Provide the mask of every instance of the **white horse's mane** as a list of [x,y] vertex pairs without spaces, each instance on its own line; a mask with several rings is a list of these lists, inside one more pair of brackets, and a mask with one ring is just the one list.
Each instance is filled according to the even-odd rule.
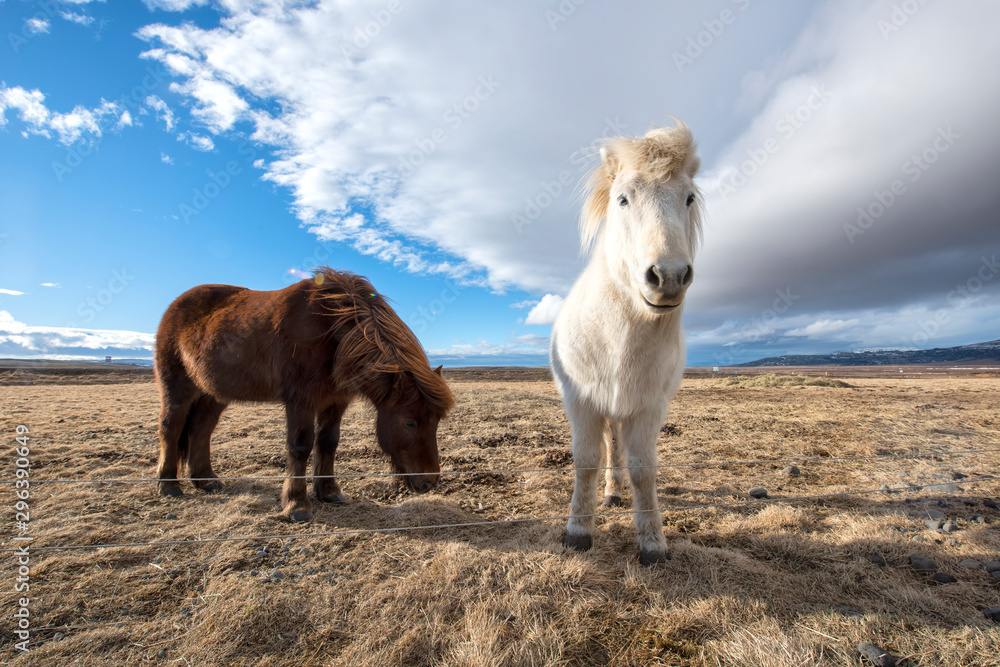
[[[581,212],[580,223],[581,249],[585,255],[589,252],[601,229],[609,202],[610,190],[617,174],[624,170],[638,172],[655,181],[665,181],[682,172],[693,178],[700,165],[700,160],[696,154],[696,144],[690,131],[684,123],[676,119],[674,127],[657,127],[641,137],[614,137],[605,140],[600,148],[601,162],[594,168],[586,179],[585,190],[589,191]],[[696,189],[696,201],[691,208],[690,250],[693,255],[700,243],[702,232],[701,193]]]

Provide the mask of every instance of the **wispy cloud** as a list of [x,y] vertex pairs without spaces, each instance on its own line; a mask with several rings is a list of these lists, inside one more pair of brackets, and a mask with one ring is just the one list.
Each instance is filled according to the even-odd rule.
[[160,10],[174,12],[181,12],[196,6],[202,6],[208,3],[208,0],[143,0],[144,4],[151,10]]
[[172,131],[175,125],[175,117],[173,112],[164,100],[154,95],[146,96],[145,102],[145,106],[155,111],[157,119],[163,122],[167,132]]
[[174,164],[174,160],[167,154],[161,152],[160,156],[161,162],[170,165]]
[[51,288],[61,288],[61,284],[54,282],[45,282],[40,284],[40,286]]
[[488,357],[535,356],[546,355],[548,351],[549,337],[535,334],[528,334],[513,337],[506,343],[492,343],[484,339],[480,339],[475,343],[457,343],[447,348],[428,350],[427,354],[433,357],[465,358]]
[[49,20],[43,17],[33,17],[25,20],[25,28],[28,33],[33,34],[38,34],[49,33],[51,24]]
[[212,151],[215,147],[214,143],[210,137],[189,132],[177,134],[178,139],[185,142],[197,150],[205,152]]
[[119,129],[132,123],[129,112],[116,103],[103,100],[98,107],[91,109],[78,105],[71,112],[65,113],[52,112],[45,106],[45,96],[37,89],[28,91],[20,86],[0,88],[0,128],[9,122],[4,114],[8,110],[16,110],[20,119],[25,125],[24,134],[40,135],[51,138],[54,133],[62,144],[72,144],[85,135],[101,137],[103,125]]
[[63,12],[60,12],[60,16],[64,19],[73,23],[85,26],[89,25],[94,22],[94,17],[85,14],[74,12]]
[[821,319],[801,328],[797,328],[787,331],[785,335],[792,336],[798,336],[823,338],[843,331],[859,324],[860,320],[856,319],[845,320]]
[[13,296],[19,296],[24,294],[24,292],[13,290],[0,288],[0,294],[3,294]]

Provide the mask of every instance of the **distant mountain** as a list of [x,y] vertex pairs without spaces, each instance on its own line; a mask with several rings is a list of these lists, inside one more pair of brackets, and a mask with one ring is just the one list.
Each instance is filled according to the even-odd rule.
[[982,364],[1000,364],[1000,339],[989,342],[945,348],[938,348],[922,350],[916,349],[875,349],[819,355],[789,355],[777,357],[771,357],[736,365],[745,367],[758,366],[808,366],[819,365],[852,366],[909,365],[923,365],[947,363]]

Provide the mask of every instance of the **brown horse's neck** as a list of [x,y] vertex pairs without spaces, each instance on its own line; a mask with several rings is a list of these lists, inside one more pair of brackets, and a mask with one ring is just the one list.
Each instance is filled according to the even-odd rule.
[[441,376],[430,369],[426,355],[415,335],[365,278],[350,273],[334,271],[328,267],[317,271],[311,293],[330,319],[330,330],[343,332],[338,342],[334,368],[335,379],[380,406],[392,401],[402,404],[421,400],[429,410],[443,416],[454,404],[454,398]]

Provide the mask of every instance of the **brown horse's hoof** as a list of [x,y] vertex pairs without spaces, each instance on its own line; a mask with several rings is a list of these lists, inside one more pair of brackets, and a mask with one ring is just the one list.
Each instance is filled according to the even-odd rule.
[[294,523],[303,523],[311,521],[313,518],[313,512],[309,510],[300,510],[294,512],[289,516],[289,520]]
[[603,502],[603,506],[608,508],[613,507],[623,507],[624,505],[623,499],[619,496],[610,496],[606,495]]
[[160,492],[162,496],[169,497],[179,497],[183,495],[182,489],[178,486],[161,488]]
[[213,493],[222,490],[224,486],[222,482],[218,480],[213,480],[205,482],[199,482],[198,487],[202,490],[209,493]]
[[573,535],[567,534],[564,539],[563,544],[567,548],[582,552],[590,550],[592,546],[592,537],[589,535]]
[[330,503],[338,505],[344,505],[349,503],[348,498],[342,493],[338,493],[336,494],[323,497],[317,497],[321,502]]
[[667,552],[651,551],[640,551],[639,559],[641,564],[646,567],[652,566],[652,565],[664,563],[670,559],[670,557]]

